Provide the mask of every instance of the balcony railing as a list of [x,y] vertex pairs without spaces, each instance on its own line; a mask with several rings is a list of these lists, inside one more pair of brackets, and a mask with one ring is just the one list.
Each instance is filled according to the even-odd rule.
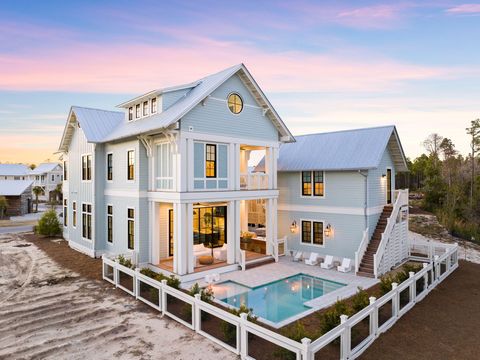
[[268,174],[262,173],[252,173],[248,174],[240,174],[240,188],[243,190],[255,190],[268,189]]

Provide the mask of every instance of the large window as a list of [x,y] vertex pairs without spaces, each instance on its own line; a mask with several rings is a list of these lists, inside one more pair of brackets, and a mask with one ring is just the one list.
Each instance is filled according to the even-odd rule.
[[208,247],[211,243],[213,247],[219,247],[227,242],[226,235],[226,206],[220,206],[216,207],[206,207],[194,208],[193,218],[193,222],[194,244],[204,244]]
[[216,145],[210,144],[206,144],[206,166],[205,173],[207,178],[215,178],[216,176]]
[[92,238],[92,204],[82,203],[82,237],[86,239],[91,240]]
[[148,114],[149,107],[148,106],[148,101],[144,101],[146,102],[143,102],[143,116],[147,116]]
[[113,181],[113,155],[114,154],[111,153],[107,154],[107,180],[111,181],[112,179]]
[[157,100],[158,99],[154,98],[152,99],[151,100],[151,113],[153,114],[157,112]]
[[140,109],[140,104],[137,104],[135,107],[135,118],[137,119],[141,117],[141,112],[140,114],[141,107]]
[[127,152],[127,180],[134,180],[135,166],[135,154],[134,150],[130,150],[128,151]]
[[113,206],[109,205],[107,205],[107,240],[109,243],[113,243]]
[[228,96],[228,100],[227,100],[230,111],[235,114],[239,114],[242,111],[243,107],[243,103],[242,99],[238,94],[234,93],[233,93]]
[[323,238],[324,234],[323,227],[323,222],[318,221],[314,221],[302,220],[302,231],[301,242],[306,244],[315,245],[323,245]]
[[173,256],[174,254],[174,237],[173,239],[174,229],[173,231],[174,224],[173,209],[170,209],[169,212],[169,256]]
[[324,171],[302,171],[301,175],[302,181],[302,196],[313,196],[324,197]]
[[127,212],[127,227],[128,239],[127,237],[128,245],[128,249],[132,250],[134,249],[135,235],[135,220],[134,209],[128,207]]
[[92,176],[92,171],[91,173],[92,167],[92,155],[83,155],[82,158],[82,179],[83,181],[87,181],[91,180]]
[[77,204],[75,200],[73,203],[72,201],[72,225],[75,229],[77,225]]
[[67,199],[63,199],[63,224],[66,228],[68,225],[68,203]]
[[128,120],[131,121],[133,120],[133,107],[129,107],[128,112]]

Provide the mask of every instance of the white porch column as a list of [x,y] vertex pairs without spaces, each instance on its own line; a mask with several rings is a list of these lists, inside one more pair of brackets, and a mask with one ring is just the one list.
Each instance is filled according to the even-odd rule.
[[276,224],[273,209],[274,211],[274,199],[267,199],[266,204],[266,254],[268,255],[272,255],[274,254],[272,245],[274,240],[274,236]]
[[186,225],[185,225],[187,214],[186,215],[187,208],[186,204],[174,203],[173,207],[174,213],[174,235],[173,233],[174,241],[174,272],[180,275],[183,275],[187,273],[187,261],[186,254],[187,256],[186,243]]
[[274,181],[273,170],[274,172],[273,165],[273,160],[274,156],[272,147],[266,147],[265,156],[265,172],[268,176],[268,183],[267,188],[272,190]]
[[187,265],[188,273],[192,273],[196,264],[195,264],[193,260],[193,203],[187,203],[186,206],[186,241]]
[[153,201],[149,201],[149,244],[150,262],[153,264],[159,264],[160,260],[160,227],[159,208],[159,204]]
[[240,230],[241,232],[246,231],[248,231],[248,204],[246,200],[242,200],[238,201],[240,202]]
[[233,162],[234,170],[234,190],[240,190],[240,144],[234,144],[234,164]]
[[235,190],[236,188],[236,177],[235,156],[235,144],[233,143],[229,143],[228,146],[228,189],[231,190]]
[[190,191],[189,192],[194,190],[194,142],[192,138],[187,138],[186,141],[187,156],[186,160],[187,166],[187,191]]
[[187,188],[187,163],[188,165],[187,156],[187,144],[186,139],[179,136],[177,139],[178,144],[177,163],[177,191],[182,192],[186,192]]
[[240,202],[239,200],[235,200],[234,202],[233,200],[234,206],[234,235],[235,247],[238,251],[235,251],[235,259],[237,263],[240,263],[241,259],[240,258],[240,235],[241,231],[240,220]]
[[273,179],[272,183],[272,187],[273,189],[277,189],[277,166],[278,162],[279,148],[275,147],[273,148],[272,149],[272,179]]
[[278,201],[275,197],[272,201],[271,213],[272,217],[272,231],[273,243],[275,248],[274,251],[275,259],[278,263],[278,253],[277,255],[278,250],[277,246],[278,242]]
[[227,235],[226,233],[227,239],[227,264],[234,264],[236,257],[237,242],[239,242],[239,238],[236,234],[235,227],[235,219],[237,215],[235,211],[235,201],[229,201],[227,204]]

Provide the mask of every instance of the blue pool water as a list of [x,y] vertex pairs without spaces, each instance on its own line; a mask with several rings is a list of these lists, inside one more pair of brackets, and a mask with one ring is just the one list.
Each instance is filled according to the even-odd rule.
[[304,303],[308,301],[320,297],[346,285],[335,282],[303,274],[296,275],[254,288],[250,288],[232,281],[227,281],[213,286],[213,290],[216,298],[232,306],[237,307],[244,303],[248,308],[253,308],[253,313],[257,316],[275,323],[277,323],[310,309]]

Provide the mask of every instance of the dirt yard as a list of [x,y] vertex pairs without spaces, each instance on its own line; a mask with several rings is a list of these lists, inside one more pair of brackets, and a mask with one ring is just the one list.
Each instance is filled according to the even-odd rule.
[[5,235],[0,235],[0,359],[170,359],[205,359],[208,353],[208,359],[236,359],[234,355],[172,320],[161,318],[157,312],[101,280],[101,261],[92,259],[71,250],[63,240],[38,239],[32,235]]

